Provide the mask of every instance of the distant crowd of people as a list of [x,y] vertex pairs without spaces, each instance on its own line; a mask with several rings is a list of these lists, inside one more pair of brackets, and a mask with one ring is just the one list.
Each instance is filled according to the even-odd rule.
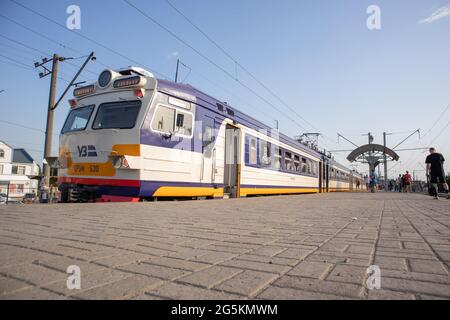
[[[450,199],[448,182],[446,180],[445,173],[443,165],[445,160],[442,154],[436,152],[436,148],[429,148],[430,153],[425,160],[426,166],[426,172],[427,182],[419,181],[414,181],[408,170],[403,174],[399,174],[398,179],[393,179],[388,182],[388,191],[395,192],[403,192],[407,193],[414,192],[422,192],[427,191],[435,199],[439,199],[439,190],[444,191],[447,195],[447,199]],[[382,188],[383,187],[378,185],[378,176],[373,169],[370,175],[364,175],[364,181],[368,192],[376,192],[378,188]]]

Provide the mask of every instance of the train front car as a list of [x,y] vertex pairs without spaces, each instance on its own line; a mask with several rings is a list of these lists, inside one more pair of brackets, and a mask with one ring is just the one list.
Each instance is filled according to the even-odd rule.
[[140,158],[141,154],[140,139],[140,128],[153,98],[157,81],[152,74],[140,68],[133,67],[116,71],[106,70],[101,73],[97,83],[74,89],[74,99],[69,100],[71,108],[61,132],[59,154],[57,163],[58,171],[58,182],[61,193],[61,202],[81,202],[101,200],[109,201],[114,200],[138,200],[140,195]]

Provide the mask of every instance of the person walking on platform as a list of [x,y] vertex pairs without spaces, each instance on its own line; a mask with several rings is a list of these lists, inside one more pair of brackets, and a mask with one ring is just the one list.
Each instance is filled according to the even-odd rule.
[[410,192],[411,194],[412,190],[411,188],[412,178],[408,171],[406,171],[406,174],[404,176],[404,181],[405,191],[406,193]]
[[438,184],[442,184],[446,193],[448,194],[447,199],[450,199],[449,188],[448,184],[446,183],[444,171],[443,164],[445,160],[442,154],[436,152],[436,148],[430,148],[429,150],[430,154],[427,157],[425,161],[426,165],[426,175],[430,178],[430,182],[435,190],[434,197],[435,199],[439,199],[438,194],[439,190],[438,188]]
[[369,193],[370,189],[370,179],[368,175],[366,175],[364,176],[364,180],[366,187],[366,189]]
[[402,192],[402,180],[403,182],[402,176],[400,173],[399,176],[397,180],[398,191],[401,192]]
[[370,175],[370,192],[375,193],[377,189],[378,179],[377,175],[374,170],[373,170]]

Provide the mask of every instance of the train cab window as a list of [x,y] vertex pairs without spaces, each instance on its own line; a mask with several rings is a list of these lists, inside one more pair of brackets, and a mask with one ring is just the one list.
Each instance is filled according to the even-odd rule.
[[260,150],[261,156],[260,154],[261,164],[265,166],[269,166],[271,163],[271,147],[270,143],[262,140],[260,140]]
[[71,110],[66,120],[62,130],[62,133],[85,130],[91,116],[92,112],[94,108],[94,104],[89,106],[83,107]]
[[301,168],[300,170],[300,157],[296,155],[294,155],[294,168],[293,168],[295,172],[300,172]]
[[302,158],[302,163],[301,172],[303,173],[307,173],[307,162],[305,158]]
[[158,107],[155,113],[152,123],[152,129],[156,131],[159,131],[164,133],[168,133],[173,132],[173,126],[175,119],[175,110],[176,109],[163,106],[158,106]]
[[122,101],[118,102],[113,102],[100,104],[93,124],[93,129],[130,129],[134,127],[138,116],[141,105],[141,101]]
[[280,169],[281,168],[282,150],[278,148],[275,148],[274,157],[274,166],[276,169]]
[[174,133],[178,135],[188,136],[192,136],[193,128],[193,117],[191,113],[183,112],[173,108],[160,105],[157,108],[154,115],[151,126],[154,131],[165,133]]
[[257,164],[257,142],[256,138],[250,138],[249,151],[249,163],[254,165]]
[[285,152],[285,169],[289,171],[293,170],[292,169],[292,157],[291,153],[287,152]]

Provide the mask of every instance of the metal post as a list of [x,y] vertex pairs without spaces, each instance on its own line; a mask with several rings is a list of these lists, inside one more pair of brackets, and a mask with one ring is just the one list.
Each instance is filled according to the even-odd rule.
[[383,132],[383,138],[384,148],[383,152],[384,164],[384,184],[385,190],[387,193],[388,189],[388,179],[387,174],[388,176],[387,163],[386,146],[386,132]]
[[54,107],[55,102],[56,88],[57,77],[59,57],[56,53],[53,57],[52,65],[51,80],[48,105],[47,118],[45,137],[44,156],[43,168],[44,180],[44,186],[49,188],[50,182],[50,167],[45,159],[51,156],[52,141],[53,129]]
[[7,187],[7,191],[6,204],[8,204],[9,198],[9,193],[10,185],[10,181],[8,181]]
[[178,58],[177,61],[176,72],[175,79],[175,83],[177,83],[178,79],[179,62],[180,62]]

